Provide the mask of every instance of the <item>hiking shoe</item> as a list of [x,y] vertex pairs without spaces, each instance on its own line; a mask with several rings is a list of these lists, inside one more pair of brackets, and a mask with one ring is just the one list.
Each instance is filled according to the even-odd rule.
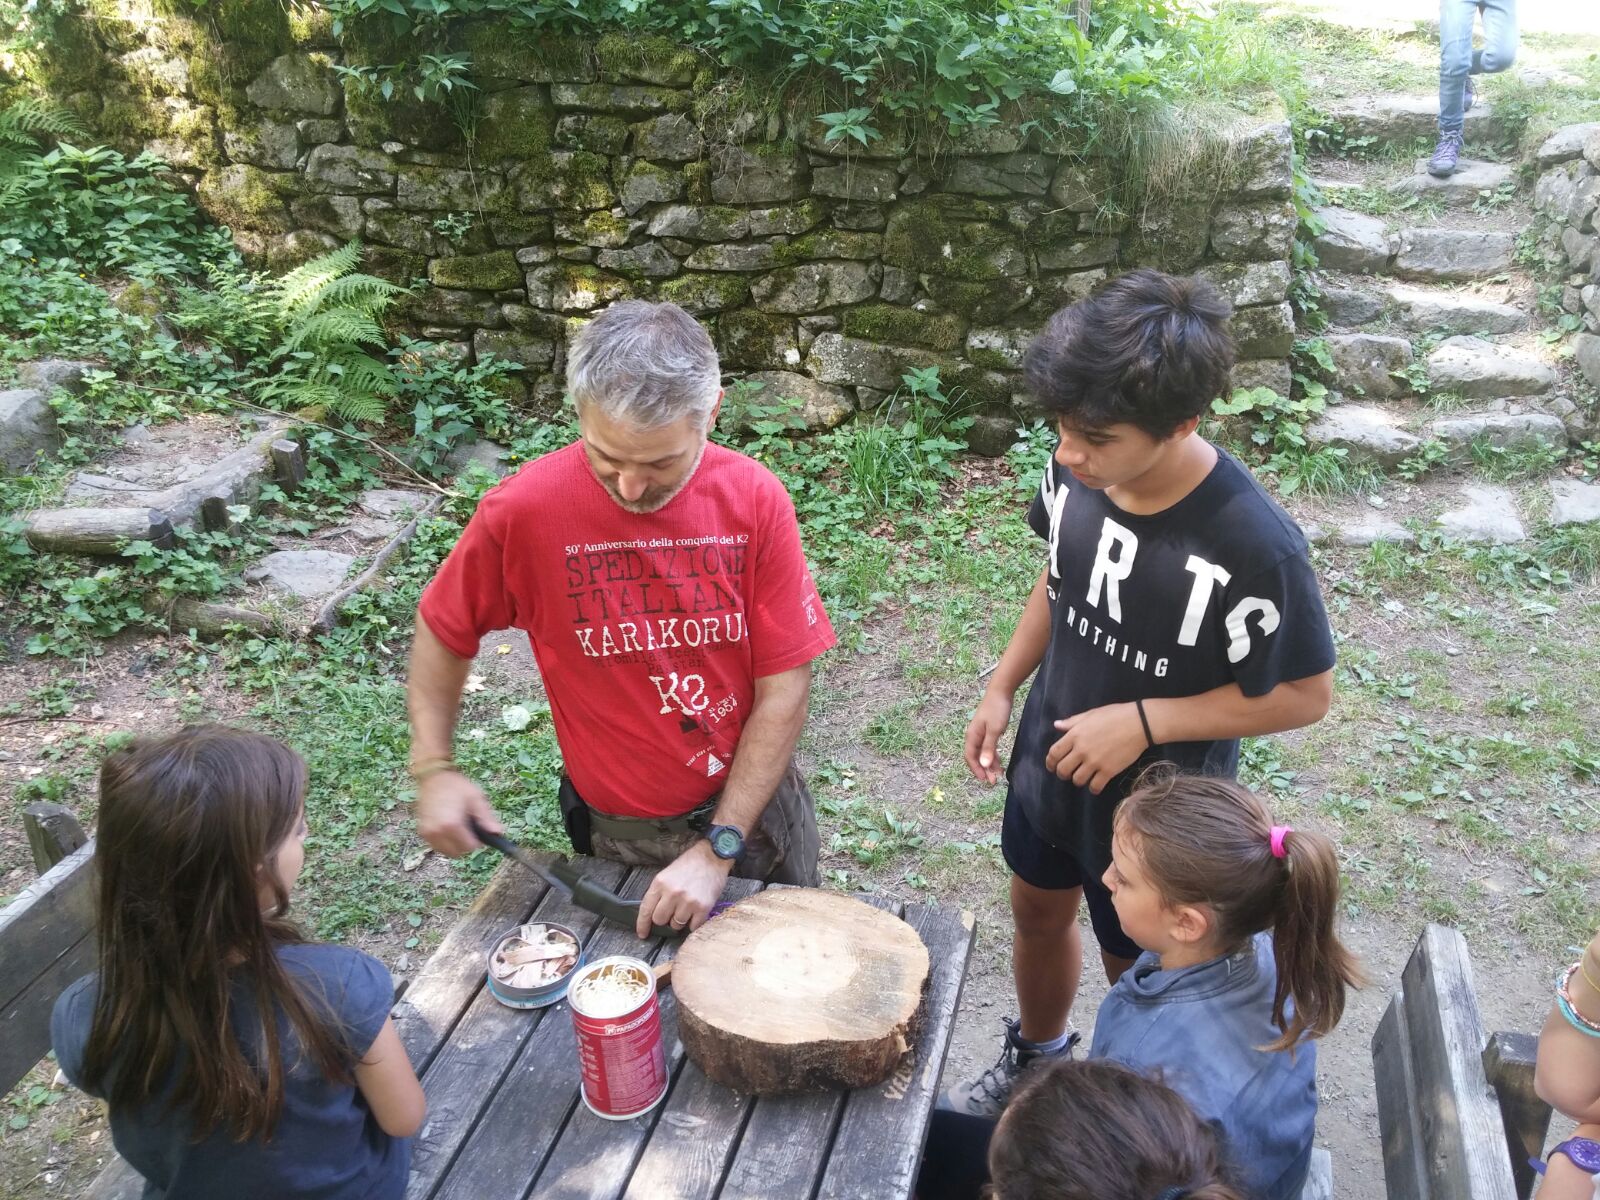
[[1439,178],[1444,178],[1453,174],[1457,169],[1463,145],[1462,135],[1458,132],[1441,134],[1434,153],[1428,162],[1427,169],[1430,175]]
[[1001,1053],[995,1064],[970,1081],[950,1087],[940,1099],[939,1107],[974,1116],[997,1118],[1009,1101],[1021,1073],[1034,1061],[1043,1058],[1069,1057],[1081,1036],[1075,1031],[1069,1031],[1068,1040],[1060,1050],[1042,1053],[1020,1038],[1020,1020],[1002,1018],[1006,1031]]

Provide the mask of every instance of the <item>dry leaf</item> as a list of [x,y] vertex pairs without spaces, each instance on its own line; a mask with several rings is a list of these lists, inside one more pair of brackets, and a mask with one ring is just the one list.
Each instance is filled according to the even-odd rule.
[[471,694],[485,690],[486,686],[486,682],[483,676],[474,674],[470,674],[467,679],[463,689],[465,693]]
[[403,872],[412,872],[419,868],[425,861],[431,852],[431,848],[425,847],[404,858],[402,865]]

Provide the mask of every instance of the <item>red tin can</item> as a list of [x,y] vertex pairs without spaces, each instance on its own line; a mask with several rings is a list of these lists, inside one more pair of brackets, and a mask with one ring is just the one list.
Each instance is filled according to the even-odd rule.
[[652,968],[641,959],[614,955],[583,966],[572,975],[567,995],[572,1011],[582,1075],[580,1094],[587,1108],[604,1119],[625,1120],[651,1110],[663,1099],[669,1084],[660,1026],[657,990]]

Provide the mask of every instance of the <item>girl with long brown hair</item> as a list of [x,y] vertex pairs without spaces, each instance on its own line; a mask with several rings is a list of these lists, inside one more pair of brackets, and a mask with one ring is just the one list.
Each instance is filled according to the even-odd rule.
[[1340,878],[1336,848],[1326,836],[1275,824],[1262,799],[1235,781],[1157,769],[1147,774],[1114,815],[1113,860],[1104,877],[1124,930],[1146,951],[1112,988],[1097,1014],[1091,1056],[1112,1059],[1143,1071],[1153,1070],[1224,1132],[1229,1157],[1247,1194],[1259,1200],[1286,1200],[1299,1195],[1309,1164],[1317,1108],[1314,1041],[1334,1029],[1343,1012],[1347,988],[1362,982],[1358,964],[1334,932]]
[[145,1194],[171,1200],[278,1200],[289,1196],[327,1200],[398,1200],[406,1188],[410,1143],[426,1112],[422,1091],[391,1019],[393,985],[382,963],[352,948],[308,943],[288,918],[290,894],[304,861],[306,768],[296,752],[269,737],[209,724],[131,743],[102,764],[97,842],[99,970],[71,985],[54,1006],[52,1040],[62,1069],[77,1086],[107,1100],[115,1148],[147,1179]]

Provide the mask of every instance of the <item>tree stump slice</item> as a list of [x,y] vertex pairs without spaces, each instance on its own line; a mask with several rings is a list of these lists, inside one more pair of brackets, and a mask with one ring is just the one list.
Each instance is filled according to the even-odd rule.
[[929,974],[929,954],[919,935],[901,919],[849,897],[812,888],[767,889],[735,904],[685,939],[673,963],[672,984],[678,1009],[679,1034],[686,1054],[711,1079],[738,1092],[760,1094],[872,1086],[890,1075],[915,1040]]

